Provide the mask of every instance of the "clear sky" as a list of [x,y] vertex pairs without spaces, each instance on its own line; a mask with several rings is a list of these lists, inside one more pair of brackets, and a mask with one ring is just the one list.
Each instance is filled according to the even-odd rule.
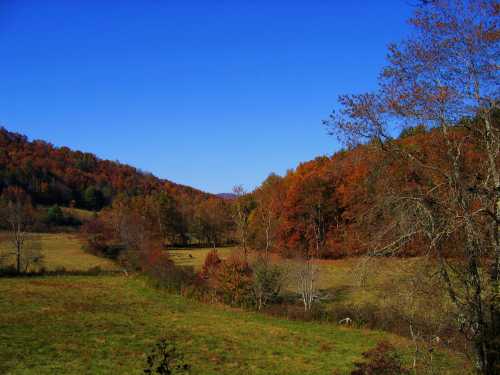
[[339,148],[335,139],[326,135],[321,123],[336,106],[338,94],[361,92],[375,88],[375,81],[385,58],[387,43],[401,39],[407,31],[406,19],[413,9],[409,0],[291,1],[257,0],[200,1],[142,0],[58,1],[0,0],[0,124],[10,130],[25,134],[31,139],[44,139],[54,144],[95,153],[100,157],[128,163],[163,178],[215,193],[230,191],[232,186],[241,183],[250,191],[271,172],[282,174],[299,163],[324,154],[330,154]]

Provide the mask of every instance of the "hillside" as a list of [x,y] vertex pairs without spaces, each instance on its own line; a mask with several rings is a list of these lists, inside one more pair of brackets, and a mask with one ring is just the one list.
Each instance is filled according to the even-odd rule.
[[141,280],[115,276],[76,277],[12,279],[2,281],[0,291],[3,297],[0,304],[0,371],[15,374],[46,374],[103,373],[123,374],[140,373],[145,363],[145,355],[161,336],[176,336],[180,348],[186,355],[187,361],[193,365],[193,374],[232,374],[236,373],[259,374],[325,374],[336,368],[346,373],[363,352],[376,344],[384,335],[380,333],[325,327],[320,324],[307,324],[271,318],[252,313],[222,309],[188,301],[179,296],[165,295],[151,289]]
[[131,196],[143,195],[158,191],[169,191],[173,196],[201,197],[205,198],[210,195],[196,189],[153,176],[134,167],[114,161],[103,160],[91,153],[72,150],[67,147],[57,147],[45,141],[39,140],[29,140],[27,136],[11,132],[4,128],[0,128],[0,192],[7,186],[19,186],[29,193],[34,204],[72,206],[94,210],[98,210],[110,203],[113,197],[120,194]]

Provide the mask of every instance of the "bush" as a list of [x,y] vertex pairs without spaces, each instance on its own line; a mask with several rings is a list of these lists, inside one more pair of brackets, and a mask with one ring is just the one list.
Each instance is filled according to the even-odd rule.
[[252,293],[252,270],[246,260],[236,256],[233,256],[222,262],[215,275],[214,275],[217,287],[217,291],[221,294],[224,301],[229,304],[234,305],[245,305],[250,302]]
[[87,244],[86,248],[92,253],[96,255],[104,255],[108,251],[110,234],[111,230],[106,223],[99,219],[100,218],[95,217],[84,224],[81,228],[81,232],[85,237]]
[[147,259],[147,263],[143,265],[143,270],[150,278],[156,287],[162,288],[172,292],[180,293],[185,287],[194,283],[196,275],[192,267],[184,267],[176,266],[170,258],[167,252],[158,250],[151,253]]
[[102,273],[102,270],[100,266],[95,266],[88,268],[87,273],[89,275],[98,275]]
[[280,292],[283,285],[285,273],[281,267],[273,264],[263,259],[259,259],[253,266],[253,278],[252,289],[255,306],[260,310],[270,303],[278,302],[280,296]]
[[356,369],[350,373],[352,375],[388,375],[409,374],[409,370],[403,367],[400,356],[392,345],[386,342],[380,342],[375,348],[362,354],[366,362],[361,362],[355,363]]
[[13,265],[6,265],[8,266],[4,266],[0,267],[0,276],[13,276],[18,275],[18,273],[16,267]]
[[287,320],[306,321],[328,321],[329,317],[326,311],[320,304],[316,304],[312,306],[310,310],[305,311],[303,305],[299,305],[295,303],[285,303],[281,303],[267,306],[264,310],[266,314],[282,318],[286,318]]
[[168,341],[165,339],[160,339],[147,357],[147,363],[143,373],[148,374],[160,374],[165,375],[185,373],[189,371],[190,366],[184,362],[182,354],[178,352],[174,342],[172,340]]
[[217,249],[212,250],[206,255],[202,269],[200,273],[201,278],[206,279],[204,280],[209,280],[213,279],[219,268],[222,262],[218,255]]
[[55,205],[47,209],[47,220],[49,224],[56,225],[64,225],[65,223],[65,217],[61,209],[58,205]]

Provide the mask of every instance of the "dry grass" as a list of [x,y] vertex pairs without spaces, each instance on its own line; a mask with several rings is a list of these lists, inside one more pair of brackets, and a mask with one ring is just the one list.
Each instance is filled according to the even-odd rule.
[[91,219],[94,215],[99,214],[92,211],[87,210],[83,209],[67,207],[61,207],[62,210],[64,214],[72,216],[82,221],[83,221]]
[[[64,268],[69,271],[84,271],[94,267],[99,267],[104,270],[114,270],[118,268],[111,260],[98,257],[83,251],[81,241],[77,236],[70,234],[34,234],[30,236],[35,238],[40,242],[43,258],[43,262],[42,266],[49,270],[54,270],[60,268]],[[7,239],[5,234],[0,237],[0,252],[5,254],[12,251],[12,246]],[[3,262],[6,263],[13,263],[14,257],[10,257]],[[30,246],[28,240],[27,246]]]
[[[211,248],[196,248],[192,249],[176,249],[168,250],[168,252],[174,262],[179,265],[184,266],[192,266],[197,270],[201,269],[202,266],[208,253],[214,249]],[[239,251],[239,249],[235,247],[224,247],[220,248],[217,248],[218,253],[220,258],[225,259],[231,254],[235,252]]]

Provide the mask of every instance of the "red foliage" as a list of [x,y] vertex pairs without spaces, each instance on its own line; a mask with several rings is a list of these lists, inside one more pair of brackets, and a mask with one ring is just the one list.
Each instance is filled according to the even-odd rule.
[[200,275],[202,278],[207,280],[214,276],[221,265],[222,262],[218,255],[218,253],[216,249],[214,249],[209,252],[206,257],[204,261],[204,262]]
[[[112,161],[99,159],[94,154],[71,150],[66,147],[56,147],[49,143],[37,140],[30,142],[26,136],[10,132],[0,127],[0,192],[8,186],[21,186],[31,197],[34,203],[47,205],[58,204],[68,207],[73,200],[77,207],[99,209],[104,205],[108,205],[117,194],[125,194],[131,196],[149,194],[154,191],[167,190],[175,195],[187,197],[191,200],[196,200],[200,197],[208,197],[208,195],[192,188],[157,178],[151,174],[143,172],[131,166]],[[94,189],[93,196],[84,196],[88,188]],[[95,204],[94,208],[90,207],[90,203]],[[96,198],[90,202],[88,198]]]
[[[333,258],[364,253],[369,249],[373,249],[374,243],[387,243],[396,233],[386,229],[400,225],[399,218],[391,213],[385,200],[390,194],[401,196],[425,196],[431,187],[441,184],[443,176],[430,169],[420,168],[402,159],[395,158],[370,145],[362,145],[348,151],[341,151],[330,157],[321,157],[301,164],[295,169],[287,173],[273,191],[257,189],[258,195],[264,191],[271,196],[279,196],[279,204],[271,206],[278,222],[274,249],[288,257],[299,255],[313,255],[329,258]],[[417,132],[397,140],[402,146],[413,149],[421,158],[430,162],[438,169],[446,170],[447,158],[443,137],[439,132],[430,130]],[[458,129],[454,134],[464,145],[464,162],[462,167],[470,178],[469,185],[474,186],[474,177],[485,163],[484,156],[478,153],[476,146]],[[404,245],[401,255],[420,255],[427,248],[426,239],[422,237],[416,237]],[[448,248],[452,249],[454,239],[450,239]]]
[[386,342],[381,342],[373,349],[362,354],[366,362],[355,363],[356,369],[350,373],[353,375],[396,375],[409,374],[410,372],[408,369],[404,368],[398,355],[394,347],[390,344]]
[[252,282],[252,270],[248,262],[238,255],[234,255],[225,260],[221,260],[218,255],[216,249],[207,254],[200,276],[207,283],[209,288],[223,299],[227,303],[234,305],[240,305],[245,303],[249,298]]

